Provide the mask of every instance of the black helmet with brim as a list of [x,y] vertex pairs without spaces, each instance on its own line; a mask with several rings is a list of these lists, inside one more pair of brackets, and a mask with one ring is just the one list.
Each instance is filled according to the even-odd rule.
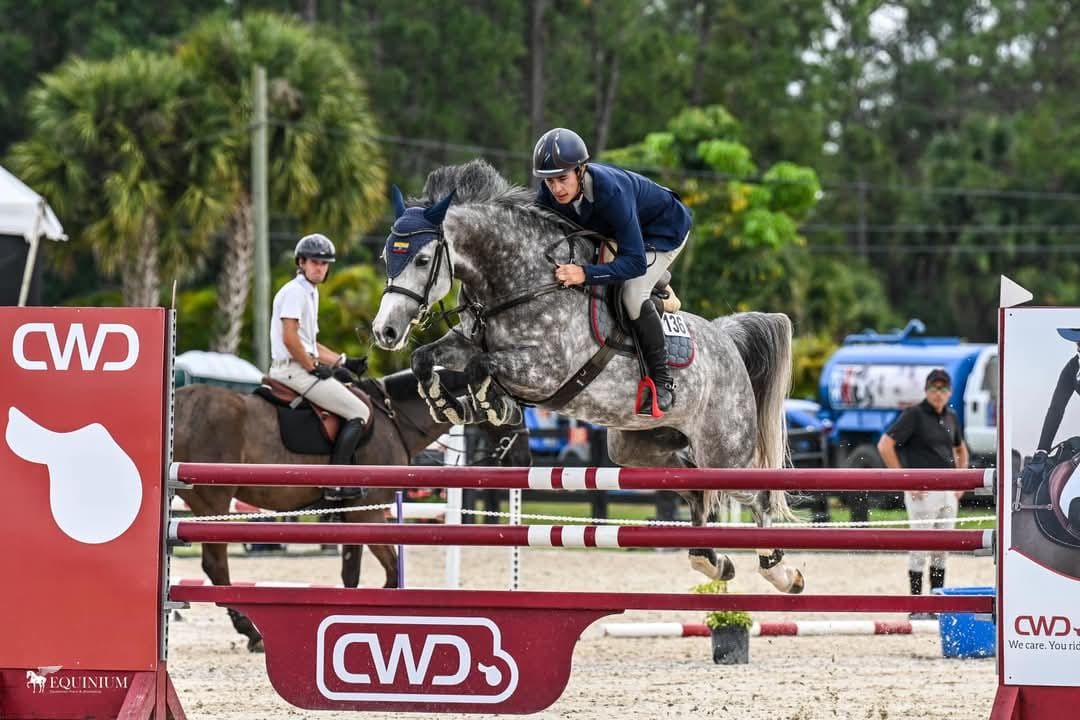
[[583,139],[574,131],[564,128],[555,128],[548,131],[537,141],[533,154],[533,176],[542,178],[560,175],[583,165],[589,160],[589,152]]
[[294,258],[298,261],[302,258],[318,260],[333,263],[336,258],[335,248],[331,240],[324,235],[316,233],[302,237],[295,247]]

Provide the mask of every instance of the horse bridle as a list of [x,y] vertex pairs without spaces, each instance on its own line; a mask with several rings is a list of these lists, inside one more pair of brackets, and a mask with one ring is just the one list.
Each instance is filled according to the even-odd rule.
[[432,318],[431,311],[430,294],[438,279],[439,272],[444,258],[450,275],[450,284],[454,282],[454,272],[447,242],[441,226],[430,229],[423,229],[407,233],[401,233],[391,229],[391,235],[404,238],[433,234],[436,238],[435,259],[429,270],[422,295],[407,288],[394,285],[392,279],[388,278],[383,294],[392,293],[402,294],[418,303],[418,310],[411,323],[424,328]]

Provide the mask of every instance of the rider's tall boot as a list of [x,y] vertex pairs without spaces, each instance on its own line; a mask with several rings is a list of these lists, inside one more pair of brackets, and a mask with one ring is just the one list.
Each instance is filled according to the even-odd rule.
[[[329,464],[338,465],[353,465],[354,455],[363,432],[365,421],[361,418],[355,418],[344,422],[340,429],[333,448]],[[367,493],[367,488],[357,487],[330,487],[323,490],[324,498],[329,501],[338,501],[364,497]]]
[[637,414],[660,417],[675,404],[675,385],[668,366],[666,345],[662,324],[654,304],[650,299],[642,303],[640,317],[632,322],[644,363],[655,387],[655,404],[651,392],[647,391],[639,393]]

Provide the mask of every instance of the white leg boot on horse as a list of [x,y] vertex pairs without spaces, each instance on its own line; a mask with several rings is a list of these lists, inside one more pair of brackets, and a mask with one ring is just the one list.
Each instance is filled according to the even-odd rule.
[[651,299],[642,303],[639,318],[631,321],[645,367],[655,389],[655,401],[652,390],[646,382],[644,389],[639,389],[639,398],[637,413],[641,415],[660,417],[675,404],[675,385],[669,369],[663,326]]
[[467,425],[468,418],[465,406],[452,394],[447,392],[443,386],[438,372],[431,371],[430,375],[431,379],[426,385],[422,380],[418,385],[418,394],[427,402],[431,417],[437,422],[446,422],[456,425]]
[[518,403],[508,396],[492,387],[492,378],[490,374],[477,384],[469,383],[468,390],[469,396],[476,418],[481,421],[485,421],[494,426],[511,425],[519,424],[523,418],[522,412]]
[[[785,553],[780,549],[758,549],[759,573],[779,591],[792,594],[802,593],[805,588],[804,578],[800,570],[784,562]],[[767,528],[771,526],[773,517],[778,517],[790,520],[798,520],[788,508],[782,492],[759,491],[751,509],[758,527]]]
[[784,553],[781,549],[769,550],[760,548],[757,552],[759,561],[759,573],[781,592],[796,594],[802,593],[806,585],[800,570],[783,563]]

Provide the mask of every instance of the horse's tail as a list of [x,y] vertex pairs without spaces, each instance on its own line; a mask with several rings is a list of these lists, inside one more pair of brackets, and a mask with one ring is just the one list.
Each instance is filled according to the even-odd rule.
[[[754,467],[779,469],[785,466],[788,455],[787,434],[783,403],[791,387],[792,371],[792,325],[786,314],[777,313],[745,312],[719,318],[713,322],[735,342],[749,375],[756,403],[757,434],[753,463]],[[776,519],[795,520],[799,519],[789,510],[784,492],[770,492],[769,512]]]

